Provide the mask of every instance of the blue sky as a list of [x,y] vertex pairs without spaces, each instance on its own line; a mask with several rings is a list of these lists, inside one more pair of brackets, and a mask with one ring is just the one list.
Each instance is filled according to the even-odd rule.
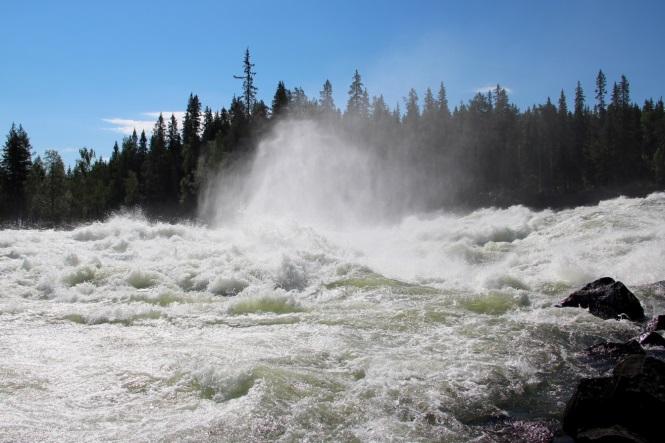
[[156,112],[182,111],[190,92],[197,93],[205,105],[218,109],[240,91],[240,82],[232,77],[240,73],[243,51],[249,46],[256,66],[259,96],[269,103],[278,80],[285,80],[287,87],[302,86],[310,97],[317,94],[325,78],[332,81],[338,106],[343,106],[353,71],[359,69],[371,96],[382,92],[392,107],[414,86],[421,96],[425,88],[445,81],[452,105],[470,99],[477,90],[498,83],[510,89],[512,100],[521,107],[543,102],[548,95],[555,99],[563,87],[570,98],[577,80],[581,80],[588,97],[593,97],[594,76],[601,67],[612,82],[622,74],[629,76],[635,101],[665,95],[665,61],[662,44],[665,39],[665,2],[659,1],[431,1],[195,1],[15,1],[3,1],[0,34],[0,130],[5,135],[13,122],[22,123],[31,138],[35,154],[58,148],[69,163],[76,157],[78,148],[87,146],[107,157],[115,140],[121,140],[123,127],[153,120]]

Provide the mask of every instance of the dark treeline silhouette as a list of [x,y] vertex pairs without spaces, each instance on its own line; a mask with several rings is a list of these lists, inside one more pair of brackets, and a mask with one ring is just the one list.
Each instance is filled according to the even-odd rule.
[[58,152],[51,150],[33,159],[28,135],[21,126],[12,125],[5,143],[0,164],[0,215],[5,222],[60,224],[101,218],[120,208],[140,207],[150,216],[180,218],[196,216],[198,195],[207,177],[250,156],[260,139],[282,119],[316,119],[327,128],[396,161],[407,163],[416,173],[414,191],[421,193],[419,209],[428,210],[457,205],[471,206],[522,203],[538,206],[558,205],[582,194],[603,190],[616,194],[632,188],[651,190],[665,186],[665,113],[663,100],[646,100],[641,106],[631,101],[629,83],[625,75],[608,90],[607,79],[601,70],[597,75],[593,101],[588,101],[579,81],[574,91],[573,108],[569,109],[563,89],[556,103],[550,101],[521,110],[511,103],[506,90],[498,85],[490,92],[476,94],[471,100],[450,109],[443,82],[435,93],[428,87],[421,102],[413,88],[405,99],[405,110],[389,108],[381,95],[370,98],[359,72],[354,73],[343,113],[334,103],[331,82],[325,81],[318,99],[308,98],[302,88],[287,89],[285,82],[279,81],[270,107],[258,98],[249,51],[245,53],[241,95],[233,98],[229,106],[215,111],[203,107],[197,95],[190,95],[181,129],[175,116],[159,116],[151,135],[133,133],[115,145],[107,161],[93,151],[83,147],[75,164],[67,169]]

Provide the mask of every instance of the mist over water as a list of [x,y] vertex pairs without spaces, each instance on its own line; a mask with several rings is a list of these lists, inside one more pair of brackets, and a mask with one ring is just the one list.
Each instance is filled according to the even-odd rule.
[[465,214],[419,213],[416,173],[407,165],[388,174],[389,158],[308,122],[286,122],[260,144],[255,158],[238,173],[222,172],[206,193],[203,209],[210,225],[150,223],[139,215],[120,215],[71,230],[0,230],[0,420],[0,441],[260,441],[329,440],[466,441],[486,435],[482,424],[502,411],[514,417],[558,420],[578,378],[596,372],[578,353],[600,340],[625,340],[640,330],[633,322],[598,319],[584,310],[552,307],[573,288],[603,275],[620,279],[636,292],[649,316],[665,309],[665,294],[640,285],[665,279],[665,193],[640,198],[619,198],[564,211],[535,211],[520,206],[482,209]]
[[202,215],[216,224],[227,223],[249,218],[267,217],[297,220],[301,223],[340,228],[363,225],[375,225],[388,221],[392,222],[421,208],[424,191],[416,186],[419,171],[406,160],[398,161],[393,150],[388,147],[375,147],[364,145],[357,137],[344,133],[335,133],[330,125],[312,120],[287,120],[277,124],[258,146],[256,154],[246,165],[224,170],[209,181],[202,199]]

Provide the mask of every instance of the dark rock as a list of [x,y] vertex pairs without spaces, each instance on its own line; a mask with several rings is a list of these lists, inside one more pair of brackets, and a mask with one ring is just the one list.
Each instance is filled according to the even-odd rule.
[[646,332],[650,332],[660,330],[665,330],[665,315],[658,315],[648,322],[646,328]]
[[615,368],[611,377],[592,378],[582,379],[566,408],[563,421],[563,429],[577,441],[603,442],[618,441],[654,442],[663,440],[663,431],[661,422],[652,418],[665,411],[665,362],[655,358],[643,355],[632,355],[621,361]]
[[638,435],[634,434],[620,426],[613,426],[608,428],[595,428],[584,431],[578,434],[574,442],[583,443],[650,443],[648,441]]
[[560,307],[577,307],[588,308],[590,313],[601,318],[607,319],[612,318],[617,319],[621,314],[625,314],[630,319],[634,321],[643,319],[644,315],[644,311],[639,301],[631,291],[620,281],[615,281],[609,277],[604,277],[588,284],[571,294],[558,305]]
[[590,355],[614,358],[635,354],[644,354],[645,352],[639,342],[635,339],[632,339],[624,343],[608,342],[599,343],[587,348],[586,352]]
[[648,332],[640,335],[639,340],[640,344],[644,346],[654,346],[665,347],[665,339],[659,334],[655,332]]

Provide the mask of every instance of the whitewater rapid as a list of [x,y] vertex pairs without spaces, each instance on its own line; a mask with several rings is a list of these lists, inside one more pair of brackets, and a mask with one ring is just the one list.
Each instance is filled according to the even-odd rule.
[[466,441],[484,436],[482,424],[500,412],[522,418],[558,419],[579,377],[595,373],[580,353],[587,346],[606,339],[624,340],[639,332],[639,326],[629,321],[600,320],[581,309],[552,307],[573,288],[604,275],[620,279],[639,296],[647,315],[665,312],[665,295],[641,287],[665,278],[665,193],[656,193],[642,199],[617,198],[592,206],[560,211],[534,211],[518,206],[505,209],[483,209],[467,214],[444,214],[407,217],[398,223],[335,228],[275,217],[247,217],[227,226],[152,223],[137,215],[120,215],[71,230],[0,230],[0,441],[260,441],[329,440]]

